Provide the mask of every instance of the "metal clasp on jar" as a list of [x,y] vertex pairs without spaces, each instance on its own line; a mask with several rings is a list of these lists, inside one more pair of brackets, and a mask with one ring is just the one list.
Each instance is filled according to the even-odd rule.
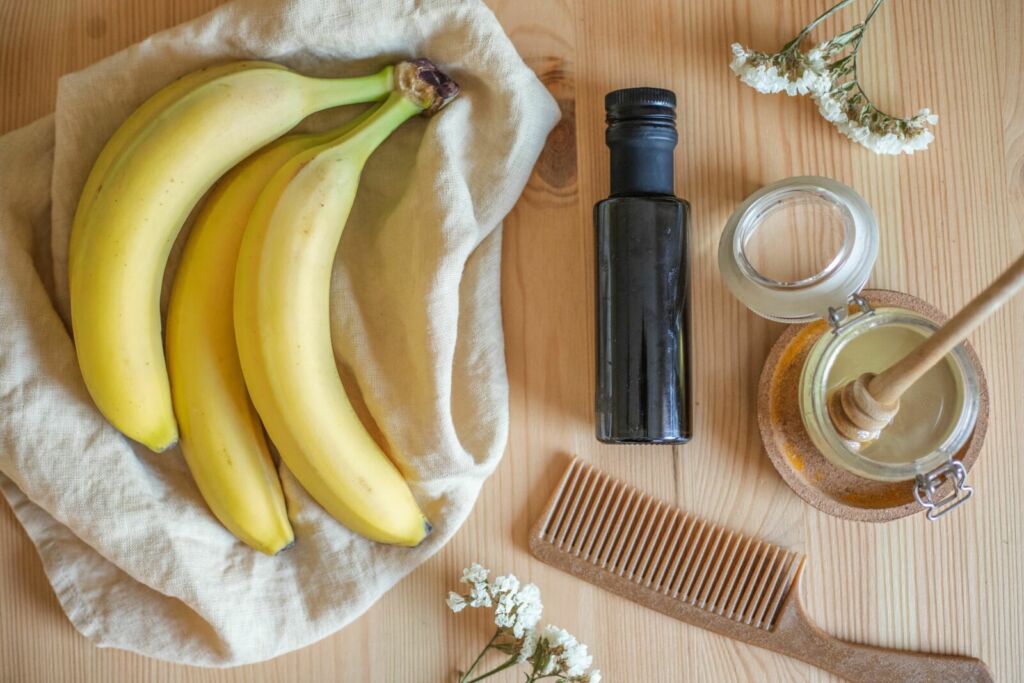
[[[915,498],[919,504],[928,510],[927,517],[930,521],[934,521],[946,514],[969,499],[973,494],[973,488],[966,484],[967,470],[959,460],[951,460],[946,463],[925,474],[917,476],[913,492]],[[938,491],[947,481],[952,483],[953,487],[952,491],[943,498],[936,500],[936,495]]]
[[865,316],[869,316],[875,313],[874,309],[869,302],[858,293],[853,293],[848,300],[859,308],[859,312],[852,316],[848,314],[848,310],[849,304],[840,308],[830,306],[828,309],[827,319],[833,330],[833,334],[837,334],[844,328],[860,318]]

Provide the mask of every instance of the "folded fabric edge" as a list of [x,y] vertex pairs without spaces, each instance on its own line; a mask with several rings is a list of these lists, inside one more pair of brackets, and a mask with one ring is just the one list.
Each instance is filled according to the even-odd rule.
[[24,529],[41,561],[44,571],[62,610],[77,631],[98,647],[118,649],[169,663],[221,669],[264,662],[303,649],[335,635],[365,614],[368,609],[406,577],[439,552],[462,526],[475,506],[483,485],[481,480],[447,536],[434,542],[418,564],[402,570],[389,581],[380,585],[381,594],[353,610],[353,614],[334,627],[303,643],[278,650],[266,650],[256,657],[238,656],[230,650],[230,645],[217,636],[216,630],[183,602],[174,597],[161,594],[124,573],[120,568],[89,547],[89,551],[116,570],[126,576],[139,587],[178,603],[197,619],[202,620],[216,641],[216,647],[208,640],[203,640],[202,649],[205,653],[216,651],[219,656],[215,658],[192,658],[186,661],[133,647],[130,642],[109,639],[102,621],[91,608],[71,576],[54,570],[58,558],[52,557],[43,547],[55,535],[69,535],[74,542],[85,544],[66,527],[52,518],[41,508],[34,503],[4,474],[0,473],[0,491]]

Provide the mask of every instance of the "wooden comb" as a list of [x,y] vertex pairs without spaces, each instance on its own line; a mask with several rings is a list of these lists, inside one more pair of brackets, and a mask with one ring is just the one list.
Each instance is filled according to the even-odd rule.
[[542,561],[642,605],[715,633],[793,657],[850,680],[877,683],[885,681],[992,681],[984,662],[976,658],[895,650],[843,641],[821,630],[807,617],[799,597],[799,582],[805,558],[800,554],[726,529],[683,512],[574,459],[530,535],[530,550]]

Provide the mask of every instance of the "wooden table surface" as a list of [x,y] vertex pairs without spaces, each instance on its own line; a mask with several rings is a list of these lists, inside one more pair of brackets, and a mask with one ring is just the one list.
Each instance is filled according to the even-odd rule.
[[[718,276],[715,246],[733,206],[760,185],[792,175],[821,174],[850,184],[865,196],[879,216],[883,245],[870,285],[911,292],[950,312],[963,304],[1024,249],[1024,5],[1018,0],[897,0],[885,6],[864,43],[864,84],[883,107],[905,113],[927,105],[941,115],[934,148],[910,158],[878,157],[846,141],[818,116],[808,99],[757,95],[728,71],[730,41],[774,50],[827,5],[829,0],[632,0],[491,0],[491,5],[521,53],[558,98],[565,118],[552,135],[525,193],[505,225],[503,300],[511,394],[511,430],[507,453],[466,525],[446,548],[394,589],[355,624],[316,645],[263,664],[221,671],[182,667],[93,646],[65,620],[31,544],[6,505],[0,507],[0,681],[451,681],[490,635],[482,615],[450,615],[442,601],[461,567],[473,561],[538,582],[545,597],[545,616],[588,643],[608,681],[827,680],[830,676],[801,663],[703,632],[579,582],[530,558],[526,536],[571,452],[580,454],[608,471],[690,511],[808,554],[802,595],[814,619],[840,637],[897,647],[976,655],[987,661],[997,681],[1024,680],[1024,515],[1021,511],[1024,471],[1020,442],[1024,439],[1024,300],[1001,312],[972,338],[988,372],[992,402],[990,433],[972,478],[976,499],[938,524],[919,516],[881,525],[841,521],[810,508],[788,489],[765,456],[756,426],[755,391],[761,365],[783,326],[755,317],[732,298]],[[671,87],[679,95],[680,141],[676,156],[677,192],[692,202],[692,271],[696,437],[681,448],[599,446],[592,436],[593,299],[591,207],[608,189],[602,98],[610,89],[641,84]],[[52,111],[57,78],[215,6],[215,0],[0,0],[0,133],[26,124]]]

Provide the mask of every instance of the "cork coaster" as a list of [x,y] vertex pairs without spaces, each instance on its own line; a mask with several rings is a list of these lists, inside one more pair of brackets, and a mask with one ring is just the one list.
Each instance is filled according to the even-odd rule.
[[[863,478],[833,464],[818,451],[807,433],[800,415],[799,400],[799,381],[804,362],[815,341],[830,328],[824,320],[788,328],[774,345],[762,371],[758,393],[758,420],[763,442],[772,463],[789,486],[806,502],[827,513],[845,519],[876,522],[890,521],[924,511],[913,497],[913,481],[883,482]],[[980,395],[978,417],[973,433],[956,457],[969,472],[976,460],[987,430],[989,403],[986,377],[977,355],[970,343],[965,341],[966,351],[978,374]],[[946,322],[947,316],[931,305],[908,294],[887,290],[863,290],[862,295],[873,305],[903,308],[918,313],[938,323]],[[951,485],[947,484],[939,493],[948,494]]]

